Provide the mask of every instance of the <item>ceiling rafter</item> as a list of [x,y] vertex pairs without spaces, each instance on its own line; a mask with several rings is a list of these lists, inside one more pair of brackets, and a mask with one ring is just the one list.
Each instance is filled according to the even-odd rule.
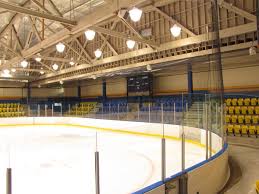
[[[45,12],[50,15],[52,15],[55,16],[41,4],[36,0],[31,0],[39,9]],[[70,27],[65,24],[61,23],[62,26],[69,30],[70,30]],[[63,18],[62,14],[59,12],[59,14],[58,14],[60,18]],[[51,6],[53,3],[51,4],[50,2]]]
[[147,44],[155,48],[159,47],[159,44],[154,42],[154,41],[142,39],[136,36],[128,35],[127,34],[116,31],[111,30],[104,28],[96,26],[91,27],[89,28],[92,29],[96,31],[107,35],[116,37],[121,38],[126,40],[130,39],[135,41],[138,42],[145,44]]
[[103,40],[109,48],[113,53],[114,55],[118,55],[118,53],[108,40],[106,39],[104,35],[98,32],[99,35]]
[[[82,45],[78,39],[79,38],[75,38],[75,40],[77,44],[83,52],[87,58],[88,61],[91,65],[92,63],[92,59],[86,50],[87,49],[84,49],[83,45]],[[82,55],[80,52],[79,55],[80,57],[80,53]]]
[[[73,49],[73,45],[72,47],[69,43],[63,43],[75,53],[79,56],[80,56],[80,54],[74,47]],[[89,62],[90,61],[86,58],[82,56],[84,55],[81,55],[85,60]]]
[[17,32],[14,25],[12,23],[12,31],[16,40],[16,41],[18,44],[21,50],[25,49],[24,48],[21,42]]
[[35,23],[35,19],[34,19],[31,17],[29,17],[31,24],[33,30],[38,40],[38,41],[42,41],[42,38],[39,33],[36,27]]
[[182,30],[190,36],[196,36],[196,34],[186,27],[180,23],[164,12],[158,8],[154,6],[153,5],[153,10],[157,12],[161,15],[166,19],[171,22],[178,25],[178,26],[182,28]]
[[74,26],[78,23],[75,21],[73,21],[63,18],[49,14],[36,11],[23,7],[22,7],[19,5],[7,2],[0,0],[0,7],[4,9],[8,10],[12,12],[24,14],[30,15],[36,17],[37,17],[54,21],[59,22],[70,26]]

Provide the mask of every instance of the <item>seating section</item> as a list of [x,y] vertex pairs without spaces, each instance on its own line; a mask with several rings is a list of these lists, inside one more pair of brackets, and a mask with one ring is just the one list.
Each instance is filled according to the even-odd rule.
[[24,106],[19,103],[0,103],[0,117],[15,117],[24,116],[25,114],[24,110]]
[[225,115],[226,128],[226,132],[227,134],[240,135],[240,136],[245,135],[249,136],[254,134],[257,138],[259,134],[259,98],[228,98],[224,100],[226,104],[225,110],[226,116]]
[[68,114],[73,115],[86,115],[92,113],[94,113],[94,111],[96,108],[98,103],[96,102],[80,102],[80,103],[73,106],[72,107],[70,111],[70,113],[68,110]]

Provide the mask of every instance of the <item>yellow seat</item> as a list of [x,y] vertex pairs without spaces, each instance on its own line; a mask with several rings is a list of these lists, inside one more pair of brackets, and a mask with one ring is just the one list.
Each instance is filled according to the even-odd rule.
[[241,130],[242,134],[248,134],[248,126],[246,125],[242,125]]
[[239,125],[234,125],[234,133],[237,134],[241,134],[241,126]]
[[7,108],[5,106],[3,109],[3,112],[7,112]]
[[235,107],[234,106],[230,106],[228,110],[229,114],[234,114]]
[[253,115],[254,113],[254,108],[255,110],[254,106],[249,106],[248,109],[248,114]]
[[225,106],[225,114],[228,114],[228,111],[229,107],[227,106]]
[[259,115],[258,117],[258,115],[254,115],[253,117],[252,115],[252,123],[254,124],[258,124]]
[[2,108],[0,108],[0,112],[3,112]]
[[252,106],[256,106],[257,104],[257,98],[251,98],[251,104]]
[[239,124],[243,124],[244,122],[244,115],[239,115],[238,118],[238,122]]
[[250,104],[250,100],[251,102],[250,98],[245,98],[244,100],[244,104],[245,106],[249,106]]
[[244,102],[243,98],[239,98],[237,102],[238,104],[238,106],[243,106],[243,100]]
[[252,117],[250,115],[246,115],[245,118],[245,122],[246,124],[250,124],[251,122]]
[[251,125],[248,127],[249,133],[249,134],[254,135],[256,130],[256,126],[255,125]]
[[4,113],[2,111],[0,114],[0,117],[4,117]]
[[225,121],[226,123],[230,123],[231,121],[231,116],[230,115],[226,115],[225,117]]
[[227,125],[227,133],[233,133],[234,131],[234,129],[233,131],[234,127],[231,123],[230,125]]
[[255,109],[255,114],[259,115],[259,106],[256,106]]
[[244,115],[248,114],[247,113],[247,109],[249,109],[245,106],[242,106],[241,109],[241,113]]
[[0,108],[4,107],[3,106],[2,102],[1,104],[0,102]]
[[232,115],[231,117],[231,121],[233,124],[237,123],[238,116],[236,115]]
[[237,106],[237,100],[238,102],[237,98],[234,98],[231,100],[232,106]]
[[235,114],[238,115],[240,114],[241,107],[240,106],[236,106],[235,109]]
[[227,106],[231,106],[232,104],[231,105],[232,99],[228,98],[227,100],[226,98],[226,104]]
[[256,190],[257,194],[259,193],[259,180],[257,180],[256,183]]

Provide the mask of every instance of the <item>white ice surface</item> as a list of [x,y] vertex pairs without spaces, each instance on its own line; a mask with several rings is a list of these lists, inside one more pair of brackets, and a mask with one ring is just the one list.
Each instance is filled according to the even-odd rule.
[[[94,155],[96,148],[96,131],[92,129],[87,129],[65,126],[35,126],[0,127],[0,193],[5,193],[6,183],[6,168],[10,166],[13,172],[13,194],[95,194],[95,178],[94,174],[95,170]],[[100,189],[102,194],[127,194],[140,189],[158,181],[161,179],[161,140],[157,138],[97,131],[97,138],[98,140],[97,145],[100,156]],[[167,176],[168,177],[180,171],[181,167],[181,141],[166,140]],[[186,143],[186,167],[189,167],[205,159],[205,150],[197,145]]]

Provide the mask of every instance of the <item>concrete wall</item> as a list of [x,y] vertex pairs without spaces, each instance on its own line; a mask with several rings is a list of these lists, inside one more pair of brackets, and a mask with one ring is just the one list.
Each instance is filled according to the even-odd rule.
[[106,85],[107,83],[106,88],[107,96],[110,97],[123,97],[127,96],[127,79],[125,78],[114,78],[116,79],[111,79],[107,80]]

